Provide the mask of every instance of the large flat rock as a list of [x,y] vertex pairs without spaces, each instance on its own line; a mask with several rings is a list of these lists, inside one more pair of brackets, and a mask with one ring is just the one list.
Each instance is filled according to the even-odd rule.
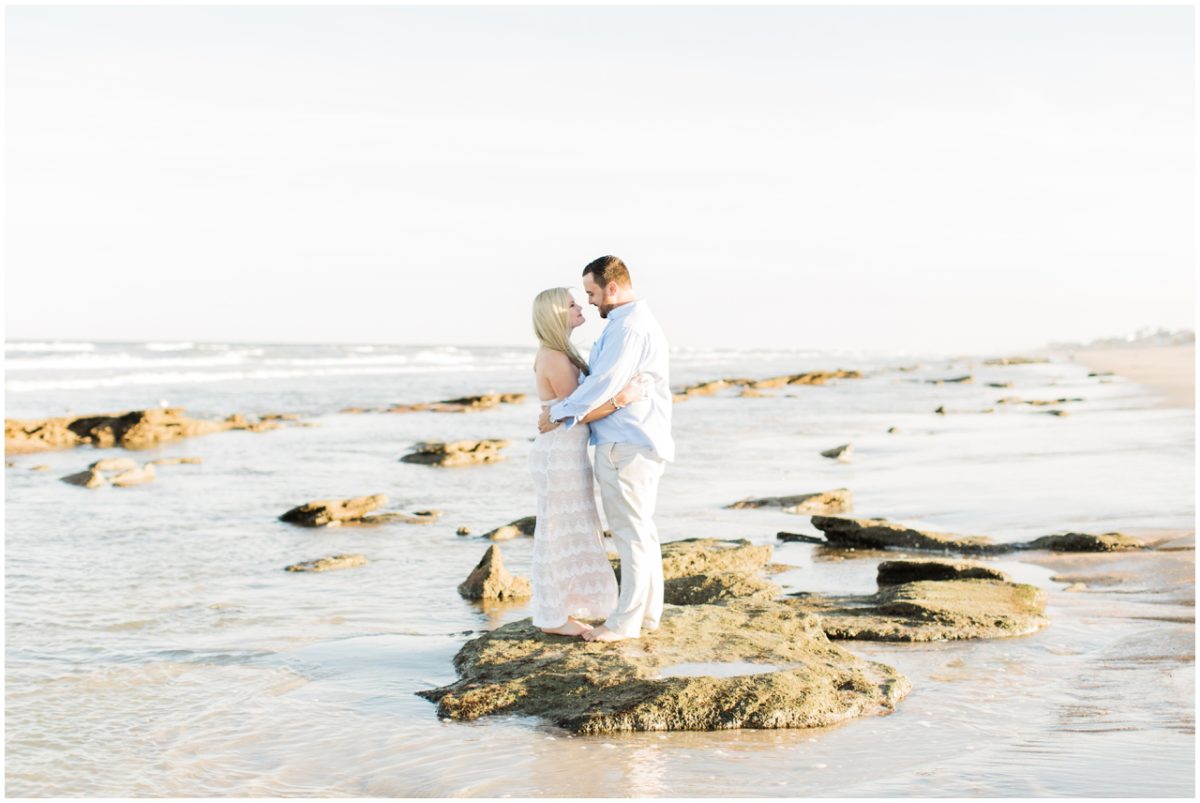
[[[643,731],[796,728],[826,727],[855,718],[886,713],[911,689],[909,683],[891,667],[859,658],[829,641],[817,618],[778,603],[733,600],[720,605],[667,606],[659,628],[640,639],[596,644],[575,638],[543,634],[528,618],[502,626],[465,644],[453,660],[460,680],[443,687],[416,693],[438,704],[439,717],[470,721],[489,715],[534,715],[579,734]],[[688,674],[673,674],[672,668],[687,665]]]
[[117,413],[27,420],[5,419],[5,454],[22,454],[70,448],[86,445],[102,448],[121,447],[129,449],[146,449],[184,438],[232,430],[263,431],[281,427],[278,421],[249,421],[243,414],[235,413],[220,421],[193,419],[184,415],[184,408],[151,408]]

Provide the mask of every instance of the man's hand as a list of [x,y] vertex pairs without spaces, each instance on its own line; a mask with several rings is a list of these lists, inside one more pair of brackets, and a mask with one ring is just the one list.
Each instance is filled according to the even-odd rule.
[[551,422],[549,415],[549,406],[543,406],[541,412],[538,424],[539,432],[544,434],[553,430],[560,426],[562,422]]

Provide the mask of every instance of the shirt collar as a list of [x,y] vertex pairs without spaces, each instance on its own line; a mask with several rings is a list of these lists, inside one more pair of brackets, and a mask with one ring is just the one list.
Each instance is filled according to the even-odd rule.
[[622,305],[609,312],[608,317],[607,315],[609,321],[619,320],[621,319],[631,312],[634,306],[643,302],[639,299]]

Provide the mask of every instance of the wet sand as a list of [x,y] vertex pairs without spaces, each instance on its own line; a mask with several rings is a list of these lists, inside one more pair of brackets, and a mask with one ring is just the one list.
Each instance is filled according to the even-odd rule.
[[1194,345],[1175,346],[1093,349],[1084,349],[1072,352],[1071,358],[1097,372],[1112,372],[1130,381],[1152,388],[1160,398],[1160,407],[1194,407],[1195,363]]

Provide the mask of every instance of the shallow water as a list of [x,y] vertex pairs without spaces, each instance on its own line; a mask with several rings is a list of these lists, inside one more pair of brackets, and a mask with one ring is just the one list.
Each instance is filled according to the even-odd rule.
[[[919,645],[846,644],[854,653],[896,666],[915,687],[894,714],[827,729],[574,737],[528,717],[445,723],[415,691],[453,681],[452,656],[472,635],[528,615],[524,606],[470,604],[454,591],[488,545],[453,533],[462,524],[478,533],[534,511],[533,490],[525,465],[536,407],[530,402],[467,415],[338,414],[346,406],[434,400],[473,392],[530,390],[530,352],[514,349],[168,344],[8,344],[6,415],[17,418],[138,408],[168,402],[199,416],[298,411],[320,426],[217,434],[170,444],[144,456],[201,456],[202,465],[163,466],[149,486],[85,490],[57,480],[118,449],[23,455],[6,472],[6,792],[11,795],[743,796],[982,795],[1190,796],[1194,789],[1194,592],[1192,551],[1075,558],[1052,566],[1006,558],[995,565],[1047,591],[1050,626],[1033,636],[997,641]],[[1061,357],[1049,365],[987,367],[972,359],[696,351],[673,356],[673,383],[838,368],[860,368],[865,378],[775,391],[768,398],[696,397],[674,408],[679,456],[662,480],[657,519],[665,540],[707,535],[776,544],[777,530],[817,534],[807,518],[770,510],[723,510],[741,497],[851,488],[857,516],[880,516],[919,527],[1017,540],[1068,530],[1133,532],[1151,538],[1193,529],[1194,421],[1192,410],[1157,409],[1148,390],[1120,380],[1104,383]],[[276,515],[311,498],[388,493],[390,509],[440,508],[446,514],[435,524],[305,530],[277,522]],[[870,593],[881,552],[838,553],[809,543],[776,545],[775,560],[795,567],[773,578],[788,590]],[[510,437],[507,462],[459,471],[399,463],[416,440]],[[363,552],[371,562],[364,568],[319,574],[286,573],[282,566],[334,552]],[[1086,399],[1064,404],[1066,418],[994,402],[1001,397]],[[501,544],[508,569],[527,575],[533,541],[522,539]],[[828,461],[817,452],[847,441],[856,444],[851,463]],[[1113,575],[1078,591],[1053,576]],[[971,372],[975,383],[934,385],[922,380]]]

